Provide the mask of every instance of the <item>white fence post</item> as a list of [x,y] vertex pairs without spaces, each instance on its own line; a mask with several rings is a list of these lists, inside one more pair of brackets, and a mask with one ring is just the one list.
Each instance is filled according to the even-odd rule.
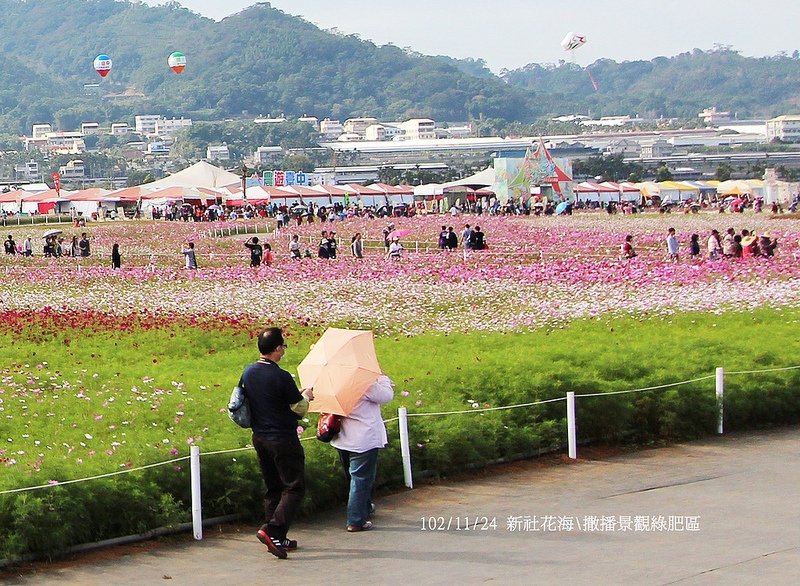
[[724,393],[724,370],[721,366],[716,369],[716,396],[718,412],[717,419],[717,434],[723,434],[723,415]]
[[191,493],[192,505],[192,517],[194,538],[197,540],[202,540],[203,536],[202,513],[200,471],[200,447],[193,444],[190,448]]
[[567,392],[566,402],[567,410],[568,451],[568,457],[571,459],[577,459],[576,432],[575,401],[575,392]]
[[407,407],[401,407],[398,409],[399,421],[399,426],[401,446],[401,452],[403,464],[404,483],[406,487],[413,488],[413,482],[411,464],[408,428]]

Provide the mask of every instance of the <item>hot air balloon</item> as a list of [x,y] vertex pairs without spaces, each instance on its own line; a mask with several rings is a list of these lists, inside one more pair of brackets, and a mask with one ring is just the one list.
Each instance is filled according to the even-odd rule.
[[96,57],[93,64],[94,68],[101,77],[106,77],[112,68],[112,61],[110,57],[104,54],[101,54]]
[[[575,50],[583,46],[587,41],[586,37],[571,31],[564,37],[561,43],[562,48],[566,51],[570,51],[573,63],[575,63]],[[595,91],[598,91],[598,86],[587,66],[585,69],[589,77]]]
[[180,52],[173,52],[168,59],[168,64],[171,69],[177,74],[182,73],[186,65],[186,58],[184,54]]

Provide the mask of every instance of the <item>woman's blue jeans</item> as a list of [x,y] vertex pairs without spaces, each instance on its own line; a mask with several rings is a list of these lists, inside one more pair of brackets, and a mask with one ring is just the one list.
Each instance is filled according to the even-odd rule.
[[347,525],[364,526],[370,514],[372,491],[377,471],[378,447],[363,453],[357,453],[344,450],[337,450],[349,485],[349,495],[347,509]]

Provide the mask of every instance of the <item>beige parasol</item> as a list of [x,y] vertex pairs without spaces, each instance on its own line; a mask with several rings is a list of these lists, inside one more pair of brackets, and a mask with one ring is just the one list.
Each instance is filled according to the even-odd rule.
[[329,328],[313,346],[309,353],[297,367],[302,388],[313,388],[315,394],[309,410],[313,412],[333,413],[345,416],[349,414],[369,387],[382,373],[375,351],[372,331]]

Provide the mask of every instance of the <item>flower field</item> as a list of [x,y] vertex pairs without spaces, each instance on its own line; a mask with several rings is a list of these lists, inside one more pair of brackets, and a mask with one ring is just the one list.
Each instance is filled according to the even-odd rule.
[[[249,268],[243,236],[210,237],[212,225],[159,222],[98,225],[89,229],[94,256],[82,262],[71,259],[2,259],[0,271],[5,275],[0,290],[0,308],[17,310],[64,309],[101,312],[121,317],[140,315],[226,320],[344,324],[385,333],[412,335],[424,332],[513,331],[551,326],[575,318],[605,314],[660,315],[689,310],[713,311],[796,304],[800,290],[800,221],[776,220],[760,215],[731,215],[611,217],[591,215],[558,218],[492,217],[460,219],[456,232],[464,221],[483,224],[490,250],[460,254],[436,252],[436,238],[443,219],[432,217],[394,220],[396,226],[413,230],[404,240],[406,255],[400,263],[389,262],[382,253],[381,232],[387,221],[356,219],[334,224],[307,224],[265,237],[277,255],[273,267]],[[776,258],[765,260],[668,262],[663,242],[669,226],[675,226],[684,250],[691,234],[698,233],[704,243],[711,228],[768,231],[780,241]],[[297,261],[288,258],[287,237],[294,232],[315,252],[320,230],[335,227],[341,240],[339,258],[332,262],[315,258]],[[189,239],[196,242],[201,271],[184,271],[180,246]],[[349,236],[360,230],[370,246],[364,259],[353,259],[348,251]],[[619,246],[627,233],[633,234],[639,257],[630,261],[619,260]],[[109,258],[112,242],[119,242],[123,257],[123,271],[112,271]]]
[[[328,325],[374,329],[381,366],[397,382],[396,397],[385,413],[390,418],[401,405],[413,412],[468,410],[562,397],[566,391],[593,393],[652,386],[711,374],[716,366],[750,369],[795,365],[800,343],[795,333],[800,315],[800,221],[756,215],[644,215],[629,217],[586,214],[563,218],[485,217],[392,219],[396,227],[411,229],[400,262],[385,259],[381,234],[388,221],[359,219],[276,230],[270,221],[237,225],[240,235],[227,236],[231,225],[155,222],[92,224],[92,256],[87,259],[2,257],[0,263],[0,490],[52,484],[54,488],[0,498],[0,557],[150,529],[159,524],[186,519],[188,482],[185,461],[108,480],[57,487],[62,482],[186,457],[190,445],[199,444],[204,452],[246,447],[250,435],[228,421],[224,407],[243,367],[256,358],[254,335],[265,325],[285,325],[290,345],[284,365],[291,372]],[[413,459],[416,468],[440,473],[561,445],[563,441],[563,405],[556,403],[531,409],[488,412],[473,418],[415,418],[411,431]],[[594,439],[647,441],[698,436],[714,429],[713,381],[661,393],[586,400],[581,405],[581,437]],[[730,381],[726,416],[732,428],[796,421],[800,415],[797,374]],[[204,501],[209,515],[259,510],[260,477],[251,452],[204,457]],[[769,232],[780,241],[774,259],[690,260],[684,252],[690,235],[730,227]],[[315,468],[307,505],[310,511],[344,495],[331,447],[306,441],[308,467]],[[482,225],[489,250],[439,252],[435,240],[443,222],[459,231],[465,222]],[[286,245],[293,232],[314,251],[321,230],[334,228],[342,240],[338,260],[290,259]],[[97,511],[121,505],[114,499],[131,500],[148,513],[119,520],[118,525],[75,528]],[[45,543],[42,534],[28,529],[41,508],[60,510],[65,533]],[[243,243],[254,231],[276,251],[274,266],[252,269]],[[401,475],[398,446],[393,441],[382,460],[380,478],[385,483]],[[684,256],[677,265],[668,261],[664,240],[667,228],[676,227]],[[190,240],[196,243],[200,270],[183,270],[182,244]],[[352,259],[347,244],[357,230],[368,241],[364,259]],[[625,262],[618,257],[624,234],[632,234],[639,257]],[[6,229],[19,242],[28,235],[42,242],[36,227]],[[110,269],[110,249],[116,241],[123,255],[123,270]],[[58,499],[65,499],[87,512],[72,519]],[[396,424],[389,423],[390,438],[397,435]]]

